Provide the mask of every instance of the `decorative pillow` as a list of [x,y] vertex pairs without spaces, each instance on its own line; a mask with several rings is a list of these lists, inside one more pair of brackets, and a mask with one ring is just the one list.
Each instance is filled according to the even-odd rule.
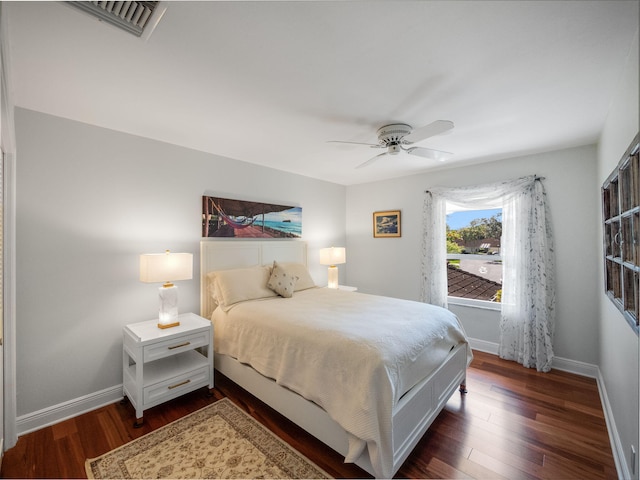
[[296,283],[298,278],[287,271],[274,261],[269,281],[268,280],[267,286],[272,290],[283,297],[288,298],[292,297]]
[[226,311],[235,304],[244,301],[278,296],[277,294],[266,286],[270,275],[270,267],[257,266],[247,268],[215,271],[208,274],[210,285],[213,285],[213,289],[212,294],[216,303]]
[[278,265],[284,269],[287,273],[292,275],[298,278],[296,282],[294,291],[298,291],[316,287],[316,286],[308,271],[307,267],[303,263],[287,262],[279,262]]

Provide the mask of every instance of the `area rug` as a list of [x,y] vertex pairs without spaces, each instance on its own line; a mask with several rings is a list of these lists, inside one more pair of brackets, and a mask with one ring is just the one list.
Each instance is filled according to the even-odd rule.
[[139,479],[162,478],[216,479],[237,478],[251,479],[258,478],[289,478],[293,479],[330,478],[330,476],[247,414],[225,398],[103,455],[86,461],[85,466],[88,478],[103,479]]

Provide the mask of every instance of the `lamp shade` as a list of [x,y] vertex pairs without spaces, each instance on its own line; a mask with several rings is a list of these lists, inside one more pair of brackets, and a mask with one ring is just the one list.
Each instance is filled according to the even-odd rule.
[[168,282],[182,280],[188,280],[192,278],[193,262],[193,255],[190,253],[172,253],[167,250],[165,253],[153,254],[144,254],[140,255],[140,281],[148,283]]
[[343,247],[332,247],[320,249],[320,264],[325,265],[333,265],[342,264],[346,263],[346,249]]

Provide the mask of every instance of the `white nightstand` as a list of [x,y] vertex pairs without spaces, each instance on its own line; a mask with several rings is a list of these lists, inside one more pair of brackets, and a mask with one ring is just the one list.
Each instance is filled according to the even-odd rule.
[[338,288],[340,290],[346,291],[353,292],[357,291],[359,289],[357,287],[341,285],[339,285]]
[[135,426],[142,426],[144,410],[204,386],[210,389],[214,388],[213,371],[213,327],[210,321],[192,313],[179,315],[180,325],[167,329],[157,328],[158,319],[127,325],[123,329],[123,393],[131,402],[135,408],[136,414]]
[[[339,290],[353,292],[357,291],[358,289],[357,287],[341,285],[337,285],[339,286],[337,288],[333,288],[335,290]],[[326,286],[322,288],[332,288],[330,287]]]

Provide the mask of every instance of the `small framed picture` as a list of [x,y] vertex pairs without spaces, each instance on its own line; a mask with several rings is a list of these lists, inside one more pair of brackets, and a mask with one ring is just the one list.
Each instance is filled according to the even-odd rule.
[[399,210],[393,210],[391,211],[382,211],[373,213],[373,234],[374,238],[397,237],[401,237],[401,214]]

